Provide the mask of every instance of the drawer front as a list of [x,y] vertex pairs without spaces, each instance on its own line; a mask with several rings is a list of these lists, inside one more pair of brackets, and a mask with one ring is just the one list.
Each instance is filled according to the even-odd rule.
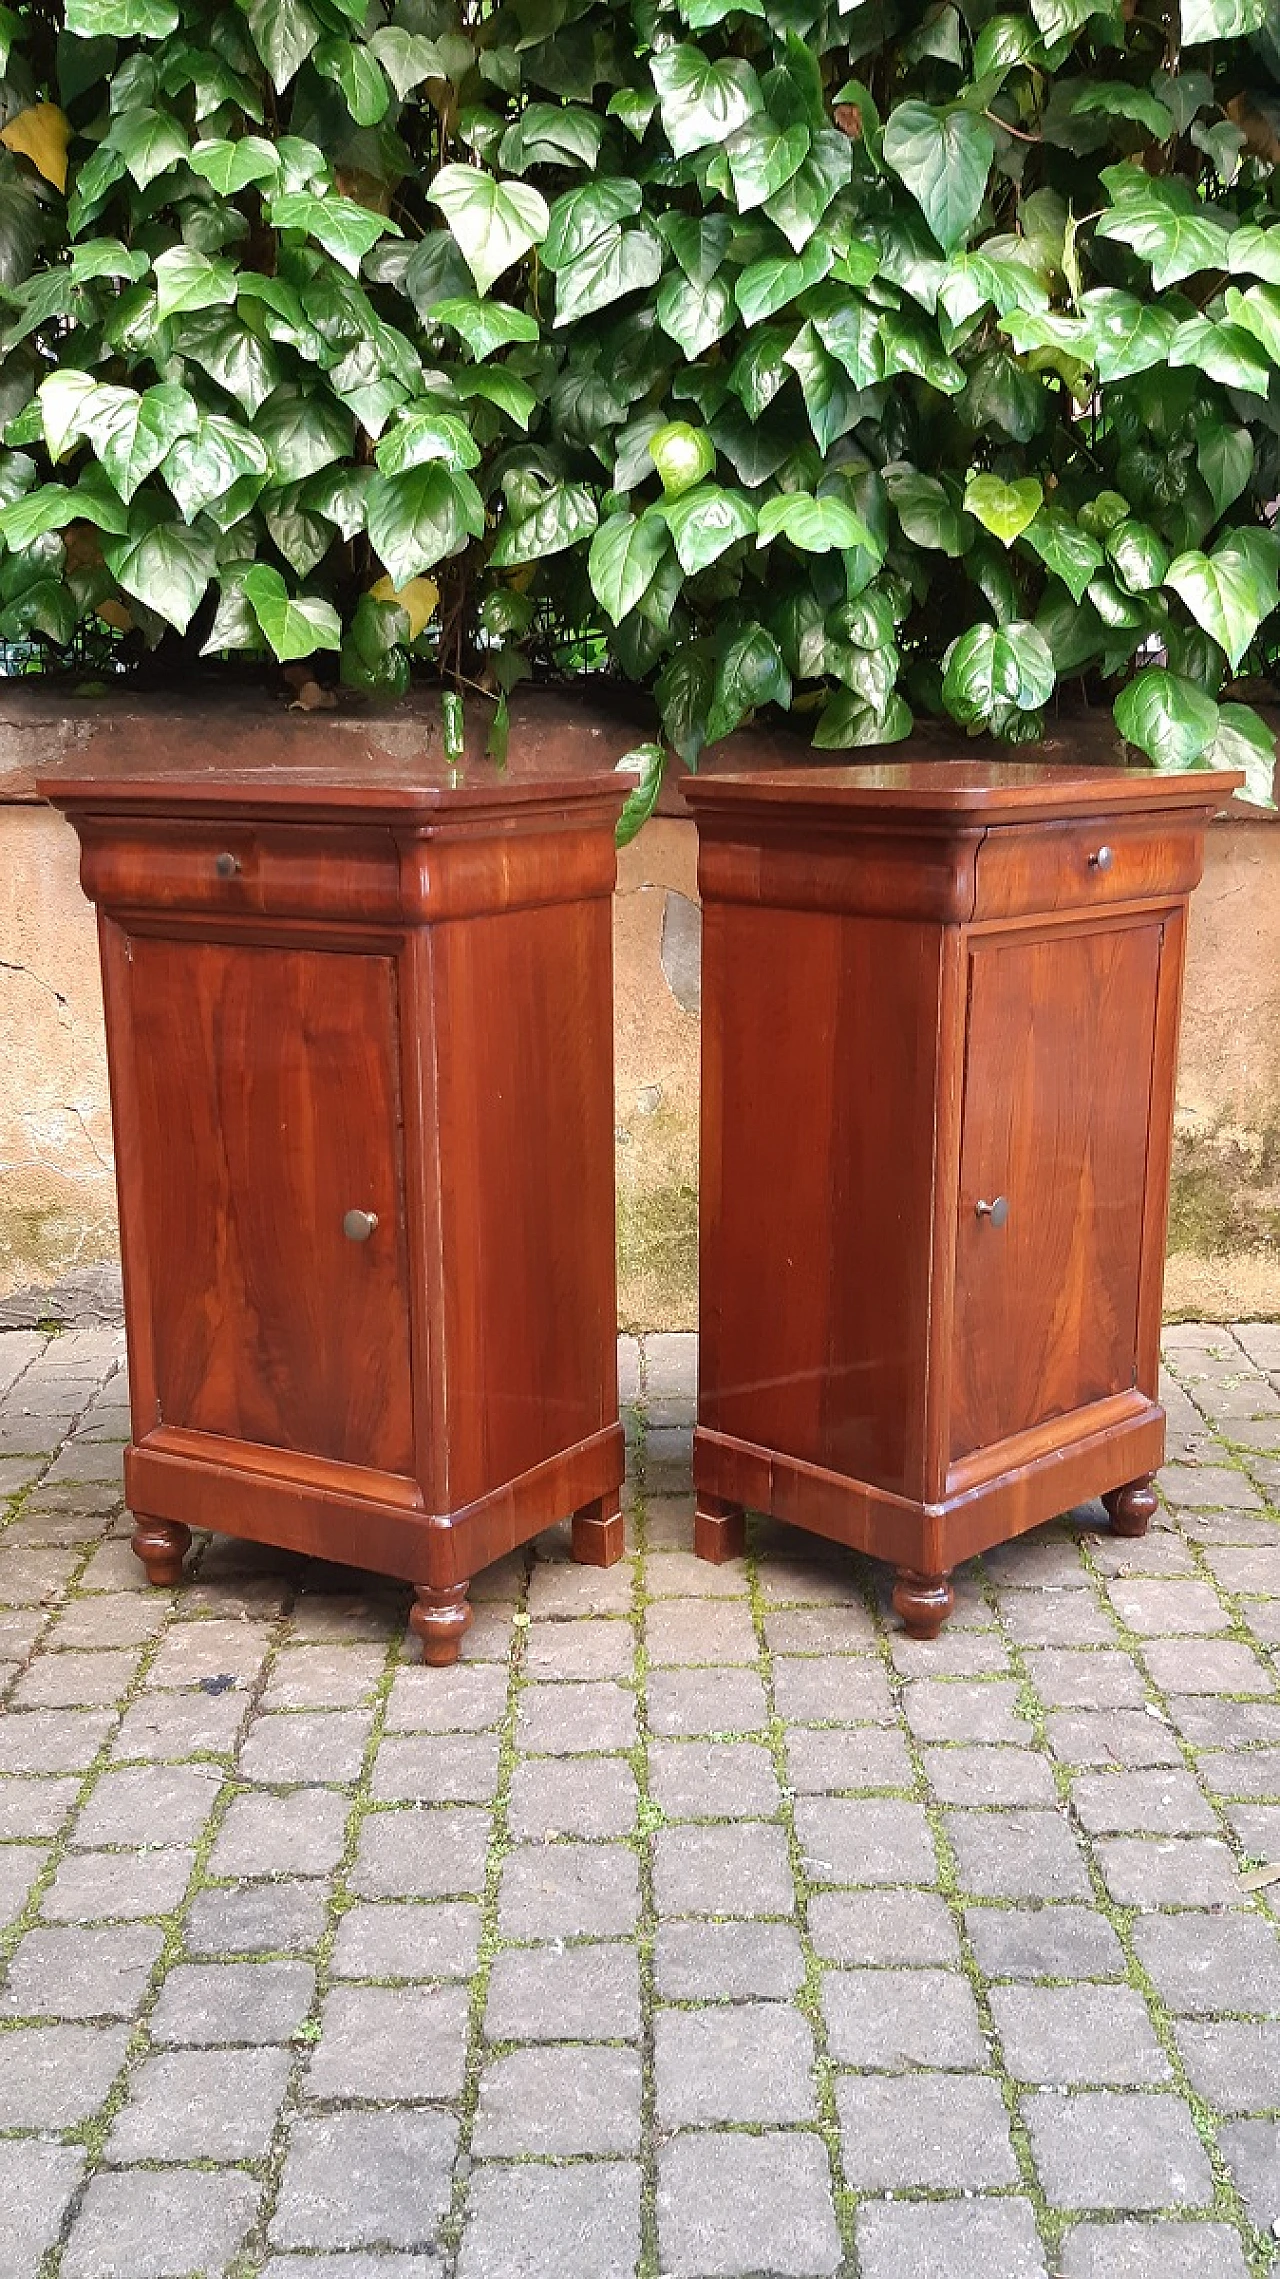
[[332,916],[394,921],[401,915],[398,855],[391,832],[381,829],[238,822],[182,823],[142,820],[121,823],[86,816],[79,824],[82,845],[81,878],[85,892],[95,901],[116,910],[176,910],[266,916]]
[[1067,910],[1101,909],[1137,901],[1165,901],[1187,895],[1199,881],[1203,862],[1203,821],[1198,816],[1192,823],[1173,815],[1138,818],[1104,814],[1090,820],[990,828],[976,857],[975,919],[982,920]]

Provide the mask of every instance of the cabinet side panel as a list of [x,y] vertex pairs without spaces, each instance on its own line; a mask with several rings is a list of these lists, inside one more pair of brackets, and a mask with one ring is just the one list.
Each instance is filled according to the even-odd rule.
[[[1152,920],[974,942],[971,954],[957,1249],[951,1452],[955,1459],[1136,1385],[1139,1287],[1162,926]],[[1003,1222],[977,1206],[1006,1203]]]
[[610,902],[602,898],[442,923],[430,929],[443,1250],[444,1376],[448,1420],[447,1503],[456,1509],[617,1420],[613,1128],[612,941]]
[[893,1491],[913,1491],[921,1469],[930,1264],[928,1241],[937,1071],[940,926],[736,905],[712,906],[704,946],[703,1018],[711,1024],[704,1065],[705,1122],[719,1168],[704,1205],[700,1422]]
[[[132,1165],[147,1231],[145,1267],[158,1414],[152,1421],[402,1474],[413,1471],[406,1248],[396,1030],[396,972],[389,957],[133,936],[127,944]],[[368,1240],[347,1240],[342,1222],[348,1210],[373,1212],[377,1223]]]

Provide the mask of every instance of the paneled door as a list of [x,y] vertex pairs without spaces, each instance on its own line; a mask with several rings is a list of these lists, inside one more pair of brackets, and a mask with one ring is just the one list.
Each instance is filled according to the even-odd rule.
[[136,1149],[148,1224],[131,1255],[141,1260],[151,1323],[158,1410],[154,1422],[406,1475],[414,1470],[407,1249],[398,1063],[396,966],[389,956],[136,935],[125,944],[131,1079],[116,1107],[121,1146]]
[[957,1238],[951,1418],[951,1460],[1135,1385],[1139,1275],[1162,924],[1150,921],[978,938],[970,948]]

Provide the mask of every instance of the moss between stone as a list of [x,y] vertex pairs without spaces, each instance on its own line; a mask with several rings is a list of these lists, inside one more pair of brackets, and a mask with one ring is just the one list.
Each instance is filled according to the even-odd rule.
[[674,1182],[638,1190],[620,1183],[617,1198],[617,1253],[620,1329],[633,1333],[694,1328],[697,1315],[697,1192],[692,1183]]
[[1207,1258],[1260,1249],[1275,1251],[1280,1245],[1280,1127],[1277,1123],[1246,1139],[1228,1130],[1199,1134],[1179,1133],[1175,1140],[1170,1197],[1169,1250]]

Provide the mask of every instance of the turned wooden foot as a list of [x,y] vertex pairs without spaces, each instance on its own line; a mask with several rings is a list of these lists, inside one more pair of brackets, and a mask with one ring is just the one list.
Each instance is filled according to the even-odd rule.
[[422,1642],[424,1663],[434,1666],[448,1666],[458,1661],[463,1636],[473,1621],[473,1613],[467,1598],[469,1583],[465,1581],[439,1589],[426,1585],[415,1585],[415,1603],[410,1612],[410,1625]]
[[908,1636],[923,1641],[933,1641],[954,1608],[955,1599],[948,1573],[927,1575],[899,1566],[892,1595],[893,1607],[901,1618]]
[[190,1529],[181,1523],[140,1514],[136,1516],[130,1546],[145,1568],[148,1582],[156,1587],[174,1587],[181,1581],[183,1560],[191,1544]]
[[624,1523],[622,1514],[613,1497],[600,1497],[582,1507],[572,1516],[571,1557],[579,1563],[608,1568],[622,1557],[625,1546]]
[[1113,1534],[1123,1537],[1134,1538],[1144,1536],[1159,1506],[1152,1484],[1154,1475],[1148,1474],[1104,1494],[1102,1500],[1109,1515]]
[[718,1564],[743,1556],[745,1551],[745,1509],[742,1505],[703,1493],[696,1499],[694,1552],[701,1559]]

